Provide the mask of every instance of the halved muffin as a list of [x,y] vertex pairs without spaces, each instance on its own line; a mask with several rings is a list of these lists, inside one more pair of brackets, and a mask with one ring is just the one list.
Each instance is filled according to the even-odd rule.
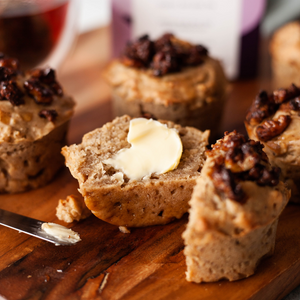
[[132,178],[121,169],[112,166],[108,161],[119,153],[130,148],[131,144],[127,141],[131,118],[127,115],[116,119],[100,128],[88,133],[84,136],[81,144],[62,148],[62,152],[66,159],[66,164],[72,174],[79,182],[80,192],[83,196],[87,207],[99,218],[114,225],[132,227],[165,224],[181,216],[188,211],[188,202],[191,196],[193,188],[199,175],[205,160],[205,150],[208,143],[209,131],[202,132],[194,128],[177,125],[169,121],[158,121],[166,127],[177,131],[183,146],[183,151],[178,166],[173,170],[160,174],[153,173],[141,178]]

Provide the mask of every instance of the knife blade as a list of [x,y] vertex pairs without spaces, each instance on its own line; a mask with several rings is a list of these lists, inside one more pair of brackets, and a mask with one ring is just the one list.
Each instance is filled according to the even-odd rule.
[[[53,235],[46,233],[42,228],[43,223],[49,224],[53,224],[59,226],[58,224],[45,222],[15,213],[0,209],[0,225],[2,225],[21,232],[57,245],[74,245],[75,241],[66,240],[62,240],[61,237]],[[64,229],[68,230],[65,226]],[[79,238],[78,242],[81,239]]]

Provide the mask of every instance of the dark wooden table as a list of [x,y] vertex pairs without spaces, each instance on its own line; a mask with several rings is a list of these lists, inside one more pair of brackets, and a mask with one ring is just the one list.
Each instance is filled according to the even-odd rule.
[[[106,223],[92,216],[88,219],[69,225],[80,234],[82,241],[73,246],[59,247],[4,227],[0,227],[0,295],[7,299],[167,299],[280,299],[300,283],[300,217],[300,206],[288,205],[280,219],[278,228],[275,255],[261,263],[255,275],[247,279],[234,282],[222,282],[200,284],[188,283],[185,279],[185,261],[181,236],[187,221],[187,216],[166,226],[156,226],[132,229],[130,234],[122,234],[117,227]],[[101,126],[112,118],[108,88],[101,77],[101,71],[109,59],[110,47],[110,37],[108,28],[103,28],[80,36],[77,45],[58,73],[59,80],[68,92],[73,95],[77,102],[76,112],[70,126],[69,143],[78,143],[86,132]],[[77,193],[78,184],[65,167],[50,184],[45,187],[21,194],[0,196],[0,208],[35,218],[60,223],[55,216],[55,209],[59,199],[71,194]],[[236,129],[243,131],[243,120],[247,109],[260,88],[270,88],[270,79],[259,79],[235,82],[231,84],[231,90],[222,125],[222,131]]]

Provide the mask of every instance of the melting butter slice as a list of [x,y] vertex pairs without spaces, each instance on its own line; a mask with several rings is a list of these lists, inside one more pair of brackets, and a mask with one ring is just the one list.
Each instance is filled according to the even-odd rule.
[[143,118],[137,118],[130,121],[129,131],[127,139],[131,146],[131,148],[121,150],[113,157],[102,162],[110,165],[126,174],[130,179],[137,180],[154,173],[158,174],[162,174],[172,170],[178,166],[182,153],[183,149],[181,140],[176,130],[168,128],[167,126],[151,119],[150,120]]

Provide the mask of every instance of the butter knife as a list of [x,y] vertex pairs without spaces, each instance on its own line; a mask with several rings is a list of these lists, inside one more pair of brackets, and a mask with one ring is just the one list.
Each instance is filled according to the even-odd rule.
[[76,232],[63,226],[53,223],[49,223],[38,220],[21,215],[1,209],[0,210],[0,225],[2,225],[18,231],[52,243],[58,246],[61,245],[72,245],[81,240],[79,236]]

